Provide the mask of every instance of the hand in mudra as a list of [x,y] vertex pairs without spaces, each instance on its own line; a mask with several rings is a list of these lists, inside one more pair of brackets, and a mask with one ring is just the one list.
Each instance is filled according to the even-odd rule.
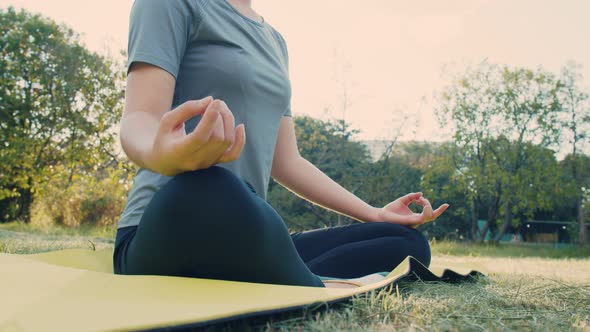
[[[235,120],[233,115],[225,103],[220,100],[214,100],[211,96],[200,100],[191,100],[184,103],[173,110],[163,115],[148,158],[151,168],[161,174],[170,176],[187,171],[207,168],[218,163],[230,162],[239,158],[245,144],[245,126],[241,124],[234,128]],[[201,120],[193,131],[189,133],[185,132],[184,122],[197,115],[202,115]]]
[[[416,227],[427,222],[433,221],[441,215],[449,206],[448,204],[444,204],[435,210],[433,211],[432,207],[429,201],[419,192],[417,193],[411,193],[397,199],[379,210],[378,215],[379,221],[387,222],[409,226]],[[414,202],[423,208],[422,213],[414,213],[409,207],[409,205]]]

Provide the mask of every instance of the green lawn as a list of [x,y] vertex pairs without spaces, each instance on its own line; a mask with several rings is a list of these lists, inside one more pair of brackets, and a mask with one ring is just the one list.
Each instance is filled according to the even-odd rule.
[[510,244],[500,244],[496,245],[490,244],[478,244],[447,242],[432,243],[432,251],[434,255],[472,256],[475,257],[531,257],[554,258],[590,258],[590,247],[581,248],[573,245],[566,247],[556,247],[550,244],[522,244],[518,245]]
[[[441,242],[432,244],[433,264],[460,266],[480,269],[488,274],[489,278],[474,284],[453,285],[421,282],[400,285],[394,290],[357,298],[339,308],[320,312],[311,312],[279,321],[256,324],[240,322],[229,324],[225,328],[250,329],[273,331],[355,331],[363,330],[378,331],[403,330],[420,331],[424,330],[445,331],[515,330],[536,331],[590,331],[590,253],[588,249],[570,248],[553,248],[549,246],[495,246]],[[111,229],[91,229],[77,230],[57,228],[41,229],[15,223],[0,225],[0,252],[15,253],[30,253],[69,248],[112,248],[115,232]]]

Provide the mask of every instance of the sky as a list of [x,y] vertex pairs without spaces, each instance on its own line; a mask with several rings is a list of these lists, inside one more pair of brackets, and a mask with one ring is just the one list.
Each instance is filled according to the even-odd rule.
[[[288,46],[292,89],[292,111],[294,115],[308,115],[322,119],[344,119],[361,132],[356,139],[389,139],[438,141],[450,139],[450,125],[439,124],[433,111],[436,92],[441,90],[447,81],[442,69],[458,70],[486,59],[490,62],[534,69],[538,67],[557,73],[569,60],[583,65],[583,86],[589,90],[590,63],[590,1],[586,0],[428,0],[403,1],[395,0],[300,0],[296,1],[252,0],[252,7],[284,36]],[[97,52],[115,54],[127,48],[128,21],[132,0],[75,1],[71,0],[0,0],[0,8],[12,6],[38,12],[70,27],[82,34],[82,40],[88,48]],[[348,102],[344,112],[344,94]]]

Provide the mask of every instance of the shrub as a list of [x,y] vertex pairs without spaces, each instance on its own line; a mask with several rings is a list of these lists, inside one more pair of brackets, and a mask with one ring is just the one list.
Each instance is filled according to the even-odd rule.
[[100,171],[78,175],[65,174],[65,172],[59,172],[43,185],[36,195],[32,209],[31,223],[40,225],[55,224],[71,227],[78,227],[82,225],[109,227],[115,225],[122,212],[131,183],[131,174],[118,167],[110,167]]

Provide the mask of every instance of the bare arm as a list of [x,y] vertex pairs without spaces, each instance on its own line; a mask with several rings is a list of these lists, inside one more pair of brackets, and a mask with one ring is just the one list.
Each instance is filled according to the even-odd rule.
[[125,107],[120,124],[120,138],[123,149],[131,161],[141,167],[151,169],[148,165],[147,158],[153,144],[162,117],[171,107],[175,81],[174,77],[165,71],[143,63],[135,63],[128,74],[125,96]]
[[[434,220],[448,208],[448,204],[444,204],[434,211],[426,198],[422,197],[422,193],[411,193],[399,198],[382,208],[378,208],[371,206],[335,182],[315,166],[301,156],[298,150],[292,117],[283,117],[280,125],[271,172],[271,176],[282,185],[303,198],[315,204],[362,222],[388,222],[411,226],[416,226]],[[422,213],[414,213],[407,207],[414,202],[423,207]]]
[[377,209],[371,206],[335,182],[315,166],[299,154],[292,118],[286,116],[282,118],[274,154],[271,175],[275,180],[299,196],[315,204],[344,215],[359,221],[377,221]]
[[[120,125],[120,138],[123,149],[129,158],[139,166],[166,175],[173,175],[185,171],[206,168],[216,163],[233,161],[238,158],[245,143],[245,129],[243,124],[234,128],[234,117],[223,101],[209,97],[196,101],[188,101],[170,112],[175,84],[174,77],[159,67],[143,63],[134,63],[128,73],[125,106]],[[204,115],[193,133],[185,134],[184,122],[197,115]]]

